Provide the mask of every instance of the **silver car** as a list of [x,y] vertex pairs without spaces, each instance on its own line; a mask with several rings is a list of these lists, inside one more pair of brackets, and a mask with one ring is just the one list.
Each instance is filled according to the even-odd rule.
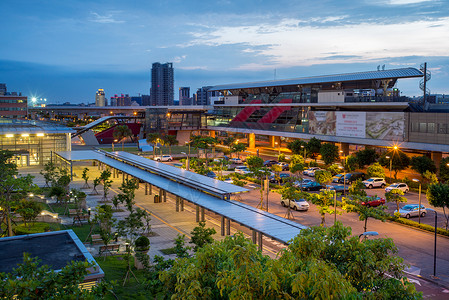
[[[309,208],[309,203],[304,199],[297,199],[295,200],[290,200],[290,208],[291,208],[297,211],[307,211]],[[282,197],[281,201],[281,205],[286,208],[289,204],[289,200],[287,199],[283,199]]]
[[[409,204],[399,209],[400,216],[403,217],[407,218],[414,217],[420,216],[419,215],[419,211],[421,214],[421,218],[425,216],[427,212],[426,208],[422,205],[420,211],[419,210],[419,205],[417,204]],[[396,209],[394,213],[398,213]]]

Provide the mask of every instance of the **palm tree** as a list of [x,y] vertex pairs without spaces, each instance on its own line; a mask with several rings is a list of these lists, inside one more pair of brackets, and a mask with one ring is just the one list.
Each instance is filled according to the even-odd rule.
[[178,140],[177,140],[175,135],[167,135],[163,137],[164,143],[166,145],[169,147],[169,153],[171,156],[171,146],[176,145],[178,145]]
[[130,128],[128,126],[124,125],[119,125],[114,129],[113,134],[114,139],[121,140],[122,140],[122,151],[124,151],[124,140],[127,136],[128,137],[132,136],[132,132]]
[[153,144],[153,160],[155,157],[155,153],[156,143],[160,141],[160,134],[158,133],[148,133],[146,139],[147,142]]

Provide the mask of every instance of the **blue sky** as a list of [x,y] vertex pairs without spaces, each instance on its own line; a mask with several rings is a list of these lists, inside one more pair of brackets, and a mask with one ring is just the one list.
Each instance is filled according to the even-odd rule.
[[[0,32],[2,39],[0,50],[0,82],[7,84],[9,91],[21,91],[24,95],[43,97],[52,102],[93,102],[97,88],[104,88],[108,97],[120,93],[136,94],[149,94],[150,70],[152,62],[173,62],[175,69],[175,100],[179,86],[191,86],[191,92],[202,86],[263,80],[277,79],[376,70],[377,66],[385,64],[387,69],[406,67],[418,67],[426,61],[433,75],[428,85],[432,93],[449,93],[449,0],[363,0],[267,1],[257,0],[235,1],[169,1],[142,0],[128,1],[106,0],[87,1],[59,0],[1,0]],[[420,95],[417,79],[400,81],[398,86],[405,95]]]

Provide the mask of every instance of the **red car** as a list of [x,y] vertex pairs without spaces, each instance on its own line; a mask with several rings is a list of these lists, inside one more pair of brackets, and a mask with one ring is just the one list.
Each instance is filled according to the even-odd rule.
[[374,197],[369,197],[368,196],[367,201],[362,201],[362,203],[361,204],[366,206],[369,207],[377,207],[377,206],[385,204],[385,200],[384,198],[376,197],[372,196]]

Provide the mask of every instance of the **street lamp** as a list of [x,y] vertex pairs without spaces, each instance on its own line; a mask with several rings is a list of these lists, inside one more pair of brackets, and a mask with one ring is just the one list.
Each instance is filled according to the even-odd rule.
[[435,210],[428,208],[425,210],[429,211],[433,211],[435,215],[435,220],[434,237],[435,235],[434,242],[434,272],[433,276],[435,279],[436,275],[436,258],[437,240],[437,212]]
[[369,236],[378,236],[379,234],[378,232],[372,231],[369,231],[365,232],[359,235],[359,240],[360,242],[362,238],[365,239]]
[[186,170],[189,171],[189,167],[190,163],[189,155],[188,155],[184,152],[182,152],[180,153],[186,155],[187,159],[186,166]]
[[280,155],[280,143],[276,142],[275,143],[275,144],[278,148],[278,155]]
[[343,193],[345,197],[346,195],[346,156],[344,154],[343,150],[340,150],[340,152],[343,157],[343,163],[344,161],[343,168],[343,180],[344,188]]
[[306,154],[306,150],[304,145],[301,145],[301,148],[303,148],[304,155],[303,156],[305,162],[306,156],[305,158]]
[[388,156],[384,156],[388,159],[390,159],[389,175],[390,185],[392,181],[391,179],[393,178],[391,178],[392,166],[392,157]]
[[419,205],[418,210],[419,212],[418,219],[420,225],[421,209],[421,184],[420,180],[416,179],[412,179],[413,182],[418,182],[419,184]]

